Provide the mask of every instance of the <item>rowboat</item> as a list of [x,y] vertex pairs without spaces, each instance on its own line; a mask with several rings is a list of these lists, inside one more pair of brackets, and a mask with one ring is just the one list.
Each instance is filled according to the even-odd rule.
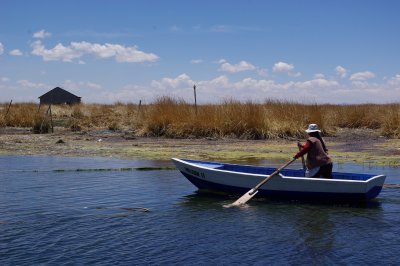
[[[348,201],[368,201],[378,196],[383,186],[386,176],[360,173],[352,173],[332,172],[333,178],[331,179],[305,177],[304,169],[283,169],[260,188],[256,197],[262,197],[278,199],[298,199]],[[242,195],[258,184],[276,170],[275,168],[214,162],[173,158],[172,159],[177,169],[194,185],[201,190],[224,192],[228,194]]]

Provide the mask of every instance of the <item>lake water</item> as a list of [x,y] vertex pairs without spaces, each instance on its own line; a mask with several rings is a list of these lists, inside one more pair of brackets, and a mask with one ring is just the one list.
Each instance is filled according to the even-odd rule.
[[[0,156],[0,265],[7,265],[255,265],[311,265],[393,265],[398,264],[400,245],[400,188],[384,188],[376,201],[366,205],[332,204],[313,204],[301,202],[251,200],[247,207],[225,209],[222,205],[233,202],[235,198],[198,193],[195,187],[178,172],[170,169],[174,165],[169,161],[136,161],[96,158],[71,158],[44,156]],[[335,165],[335,170],[351,172],[385,173],[387,177],[386,183],[400,184],[400,169],[354,165]],[[276,166],[284,162],[274,162]]]

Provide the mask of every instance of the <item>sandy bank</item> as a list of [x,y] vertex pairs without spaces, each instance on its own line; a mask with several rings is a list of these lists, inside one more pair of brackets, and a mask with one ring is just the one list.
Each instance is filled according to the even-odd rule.
[[[0,128],[0,155],[49,155],[72,156],[91,156],[112,157],[126,159],[169,159],[173,157],[226,161],[245,161],[269,159],[290,159],[297,150],[297,139],[251,140],[227,139],[176,139],[135,137],[128,131],[113,132],[113,131],[96,130],[85,132],[73,132],[56,129],[54,134],[31,134],[28,129]],[[362,130],[340,129],[334,137],[325,137],[330,152],[336,163],[354,162],[363,164],[400,166],[400,139],[390,139],[380,136],[374,130]]]

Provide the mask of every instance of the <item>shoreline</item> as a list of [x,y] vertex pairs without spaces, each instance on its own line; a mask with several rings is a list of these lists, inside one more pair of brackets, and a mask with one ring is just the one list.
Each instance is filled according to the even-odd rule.
[[[56,128],[55,133],[47,134],[34,134],[25,128],[0,128],[0,155],[48,155],[80,157],[110,157],[122,159],[168,160],[173,157],[195,159],[244,162],[262,160],[288,160],[298,151],[297,144],[297,139],[244,140],[232,138],[216,139],[207,138],[199,139],[173,139],[161,137],[138,137],[127,131],[112,131],[100,129],[82,132],[73,132]],[[335,163],[351,163],[400,167],[400,139],[393,139],[380,136],[376,131],[365,129],[339,129],[334,136],[324,138]]]

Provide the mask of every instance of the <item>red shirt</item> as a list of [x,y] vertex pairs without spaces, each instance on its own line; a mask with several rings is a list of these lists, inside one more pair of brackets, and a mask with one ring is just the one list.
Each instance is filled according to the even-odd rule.
[[325,151],[321,142],[318,138],[314,137],[310,137],[302,148],[295,156],[296,159],[302,156],[307,153],[307,158],[306,165],[308,169],[311,169],[316,167],[319,166],[325,165],[332,162],[331,159],[327,153],[327,151]]
[[307,140],[303,147],[302,148],[295,156],[296,159],[303,156],[311,150],[312,146],[312,142],[308,140]]

